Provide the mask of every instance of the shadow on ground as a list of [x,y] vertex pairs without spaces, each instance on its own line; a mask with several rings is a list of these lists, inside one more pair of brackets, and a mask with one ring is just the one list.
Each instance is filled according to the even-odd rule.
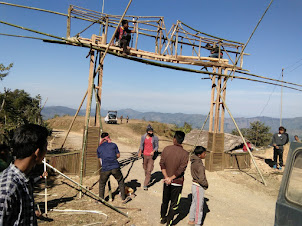
[[163,179],[163,175],[161,171],[157,171],[155,172],[151,175],[150,182],[148,185],[148,187],[152,187],[153,185],[157,183]]
[[[173,225],[179,224],[178,223],[181,221],[189,214],[191,204],[192,200],[192,194],[189,194],[187,198],[182,197],[180,200],[179,209],[178,211],[179,213],[175,219],[174,218]],[[208,212],[210,212],[209,208],[208,207],[207,203],[209,200],[208,198],[204,198],[203,215],[202,222],[201,220],[201,225],[203,225],[205,219]]]

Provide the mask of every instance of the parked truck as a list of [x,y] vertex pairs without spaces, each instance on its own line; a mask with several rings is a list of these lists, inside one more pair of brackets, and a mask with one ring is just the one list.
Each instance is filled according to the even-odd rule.
[[104,119],[105,123],[110,124],[117,124],[117,111],[108,111],[108,112]]
[[302,225],[302,143],[292,142],[290,146],[285,167],[277,201],[276,203],[275,220],[275,226],[279,226],[283,225],[290,226],[295,226]]

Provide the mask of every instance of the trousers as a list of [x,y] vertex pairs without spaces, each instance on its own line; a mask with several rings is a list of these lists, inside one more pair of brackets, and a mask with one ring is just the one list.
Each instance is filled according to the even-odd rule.
[[274,158],[273,156],[274,160],[274,165],[277,165],[277,160],[279,156],[279,166],[282,167],[283,165],[283,149],[278,148],[280,149],[278,149],[274,148]]
[[107,171],[101,171],[99,185],[99,196],[103,199],[104,199],[105,187],[106,184],[108,180],[110,175],[113,175],[116,180],[117,180],[120,192],[121,192],[121,196],[123,200],[126,198],[125,189],[124,179],[121,171],[120,168],[116,168],[118,169],[114,169]]
[[189,213],[189,220],[195,222],[195,225],[201,225],[201,223],[203,215],[204,194],[204,190],[203,187],[192,184],[192,201]]
[[143,163],[143,167],[145,172],[145,175],[144,186],[147,186],[149,184],[151,177],[151,172],[153,171],[154,167],[154,159],[153,161],[152,156],[148,156],[144,155]]
[[[162,203],[161,208],[161,218],[167,220],[167,225],[172,225],[173,219],[175,214],[178,209],[179,204],[181,196],[182,188],[184,187],[180,186],[168,185],[164,184],[163,191]],[[170,208],[169,205],[169,201],[170,203]],[[168,207],[169,207],[169,211],[168,212]]]

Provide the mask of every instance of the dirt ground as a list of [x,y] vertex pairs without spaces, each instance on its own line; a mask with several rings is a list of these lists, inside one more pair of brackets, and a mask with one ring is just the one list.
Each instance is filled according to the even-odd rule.
[[[71,182],[61,176],[50,176],[48,183],[48,217],[52,221],[40,220],[38,224],[45,225],[127,225],[132,226],[159,225],[159,214],[162,196],[162,177],[159,165],[159,158],[156,158],[150,186],[148,192],[141,189],[144,178],[144,172],[142,168],[142,159],[130,162],[121,166],[126,185],[133,188],[136,196],[126,204],[122,204],[120,197],[116,195],[113,201],[108,202],[115,207],[121,207],[120,210],[128,214],[130,218],[125,217],[91,198],[85,195],[81,198]],[[205,214],[204,225],[274,225],[275,204],[277,197],[283,171],[271,169],[272,148],[264,150],[254,151],[255,160],[263,175],[268,186],[263,185],[261,178],[254,166],[247,170],[227,170],[215,172],[206,172],[209,188],[205,193]],[[111,134],[112,141],[117,144],[121,153],[120,161],[131,158],[138,149],[140,137],[125,124],[111,125],[104,124],[104,130]],[[174,221],[175,225],[187,225],[191,198],[191,185],[190,162],[185,174],[185,182],[180,203],[180,213]],[[83,132],[71,132],[64,147],[71,150],[81,150]],[[59,148],[67,132],[60,129],[54,129],[53,137],[49,143],[49,150]],[[44,184],[41,184],[35,198],[43,213],[45,208],[44,195]],[[89,188],[98,180],[99,175],[84,178],[84,185]],[[164,137],[160,137],[159,150],[172,143]],[[69,212],[68,210],[87,210],[100,211],[103,213]],[[113,192],[117,187],[117,183],[112,176],[111,181]],[[98,195],[98,182],[91,191]],[[72,180],[79,181],[79,176],[71,176]],[[137,123],[134,119],[129,123]],[[67,212],[58,212],[63,210]]]

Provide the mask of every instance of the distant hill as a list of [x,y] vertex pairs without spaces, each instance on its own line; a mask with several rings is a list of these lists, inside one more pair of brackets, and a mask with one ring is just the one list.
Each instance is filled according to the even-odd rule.
[[[201,128],[206,118],[206,115],[196,114],[172,113],[146,112],[142,112],[136,111],[132,109],[122,109],[118,111],[118,116],[123,115],[124,119],[128,115],[130,119],[142,119],[148,121],[156,121],[166,123],[175,124],[179,126],[183,126],[184,122],[189,123],[194,128]],[[251,122],[260,121],[271,127],[271,132],[274,133],[278,131],[280,121],[278,118],[262,117],[257,117],[247,118],[242,117],[238,118],[235,118],[236,122],[240,128],[248,128]],[[50,107],[45,107],[42,111],[43,118],[46,119],[52,118],[56,115],[62,116],[65,115],[73,115],[76,113],[76,109],[66,107],[58,106],[54,106]],[[283,119],[283,124],[289,134],[291,138],[296,134],[302,138],[302,117],[297,117],[295,118],[287,118]],[[231,119],[229,118],[225,118],[225,132],[231,132],[235,127]],[[105,109],[101,111],[101,115],[104,116],[108,113]],[[85,109],[79,112],[79,115],[85,115]],[[208,130],[208,121],[204,128]],[[93,115],[95,111],[94,108],[91,113]]]

